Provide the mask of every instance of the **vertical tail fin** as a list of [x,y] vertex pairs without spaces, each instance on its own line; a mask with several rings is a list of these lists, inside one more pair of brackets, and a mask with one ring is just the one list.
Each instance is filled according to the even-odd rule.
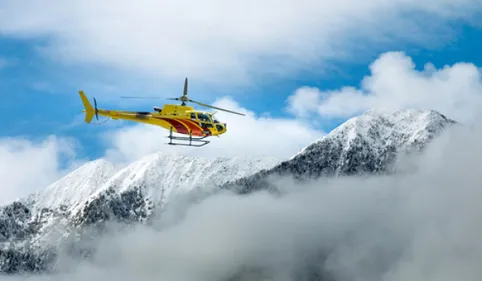
[[85,109],[82,111],[86,113],[85,117],[85,121],[86,123],[90,123],[94,115],[94,109],[82,90],[79,90],[79,94],[81,98],[83,105]]

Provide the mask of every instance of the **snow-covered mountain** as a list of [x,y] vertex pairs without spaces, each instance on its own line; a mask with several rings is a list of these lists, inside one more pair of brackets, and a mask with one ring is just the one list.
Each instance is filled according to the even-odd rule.
[[291,158],[283,162],[276,159],[259,159],[193,158],[159,153],[147,156],[119,170],[106,160],[98,160],[88,163],[51,185],[44,191],[32,195],[0,209],[0,272],[13,272],[21,269],[43,271],[54,255],[55,250],[48,250],[45,245],[60,238],[84,229],[88,226],[102,226],[104,221],[113,220],[130,223],[148,221],[155,209],[164,207],[176,196],[199,190],[209,192],[221,189],[232,189],[244,193],[271,187],[267,178],[274,175],[292,175],[301,180],[326,176],[351,175],[358,173],[380,173],[393,171],[393,164],[400,153],[422,150],[436,136],[449,126],[457,123],[434,111],[403,110],[392,112],[369,111],[358,117],[349,120],[321,139],[309,145]]
[[61,206],[70,207],[80,204],[90,196],[101,186],[107,182],[109,178],[113,176],[117,170],[113,164],[106,160],[101,158],[87,163],[78,168],[42,190],[32,194],[26,198],[25,202],[36,210],[43,208],[55,209],[61,207]]
[[[39,256],[53,256],[52,252],[46,250],[53,241],[60,241],[68,236],[73,236],[85,225],[101,223],[109,219],[132,222],[137,221],[144,221],[149,218],[155,208],[161,207],[174,196],[183,194],[197,188],[202,188],[208,191],[214,189],[231,180],[251,175],[263,169],[268,169],[278,164],[279,160],[271,158],[260,159],[240,158],[199,158],[157,153],[145,157],[119,170],[111,163],[102,158],[85,164],[41,191],[6,206],[0,207],[0,272],[17,271],[23,266],[32,271],[36,265],[42,271]],[[19,261],[26,261],[27,265],[19,265]]]
[[157,153],[146,157],[117,172],[80,204],[71,208],[73,214],[77,223],[94,223],[108,219],[114,216],[119,220],[142,221],[152,215],[152,210],[167,203],[170,198],[190,192],[197,188],[207,192],[215,189],[227,182],[254,174],[259,171],[271,168],[281,161],[273,158],[256,159],[246,158],[198,158]]
[[299,180],[314,179],[324,176],[338,176],[358,174],[394,172],[397,156],[421,151],[431,140],[442,132],[449,126],[456,124],[456,122],[433,110],[416,110],[410,109],[391,112],[376,110],[370,110],[359,116],[350,119],[319,140],[307,146],[291,158],[268,170],[259,172],[251,176],[228,183],[222,188],[235,189],[241,193],[245,193],[266,188],[272,188],[267,179],[269,176],[290,175]]

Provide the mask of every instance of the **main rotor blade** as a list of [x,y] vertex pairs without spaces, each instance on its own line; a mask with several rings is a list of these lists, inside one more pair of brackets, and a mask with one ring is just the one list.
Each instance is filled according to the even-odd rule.
[[206,104],[202,103],[192,100],[188,99],[189,102],[192,102],[197,104],[203,106],[211,108],[220,110],[240,115],[245,116],[245,114],[221,108]]
[[186,76],[185,80],[183,92],[183,96],[187,96],[188,86],[188,79]]

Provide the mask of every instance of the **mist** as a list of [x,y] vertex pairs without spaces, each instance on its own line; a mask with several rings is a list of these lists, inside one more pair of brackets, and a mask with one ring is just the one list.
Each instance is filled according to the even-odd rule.
[[1,278],[8,281],[25,280],[41,281],[52,280],[117,280],[209,281],[246,280],[311,280],[315,276],[324,276],[325,280],[381,280],[385,281],[428,280],[482,280],[482,204],[482,169],[479,164],[482,153],[482,130],[455,127],[434,141],[423,154],[401,159],[398,165],[401,173],[391,176],[339,178],[318,180],[299,185],[289,178],[275,179],[275,184],[283,191],[281,195],[274,195],[264,192],[241,196],[225,192],[209,196],[195,203],[190,200],[178,200],[151,226],[139,226],[126,232],[110,233],[100,238],[93,260],[82,262],[66,259],[60,261],[58,274],[46,276],[29,276]]

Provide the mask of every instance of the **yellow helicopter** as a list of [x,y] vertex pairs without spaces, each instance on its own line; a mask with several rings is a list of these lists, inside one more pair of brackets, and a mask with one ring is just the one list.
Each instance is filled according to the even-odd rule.
[[[99,115],[107,117],[115,120],[119,119],[155,125],[169,130],[169,136],[166,137],[170,139],[168,144],[201,147],[211,142],[205,139],[208,137],[221,135],[227,132],[227,124],[221,122],[214,118],[212,113],[196,110],[192,107],[186,105],[186,102],[195,103],[202,106],[224,111],[244,116],[244,114],[202,103],[189,99],[187,95],[188,85],[188,79],[185,78],[184,88],[182,96],[177,98],[167,98],[170,100],[177,100],[181,101],[181,105],[171,104],[166,104],[161,108],[154,106],[154,112],[143,112],[115,110],[109,110],[97,108],[97,103],[95,98],[93,98],[94,104],[94,108],[87,98],[83,90],[79,90],[79,94],[83,103],[85,115],[85,122],[90,123],[95,115],[97,121]],[[175,140],[189,141],[189,143],[177,143],[172,141]],[[173,132],[181,134],[187,136],[173,136]],[[139,98],[137,97],[123,97],[126,98]],[[202,144],[192,144],[197,142]]]

